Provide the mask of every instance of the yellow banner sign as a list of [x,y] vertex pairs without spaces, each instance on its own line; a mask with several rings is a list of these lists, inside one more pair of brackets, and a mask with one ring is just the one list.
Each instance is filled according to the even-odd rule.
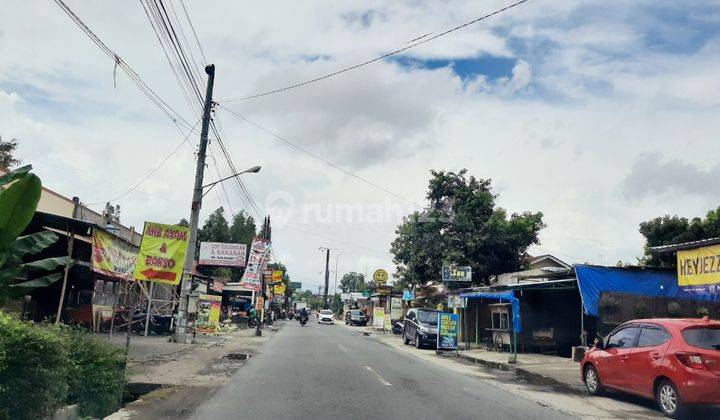
[[177,285],[181,280],[185,258],[189,242],[190,228],[177,225],[168,225],[150,222],[145,222],[143,237],[135,267],[134,276],[135,280],[154,281],[169,284]]
[[286,288],[287,287],[283,284],[281,283],[279,284],[275,284],[274,287],[273,293],[276,295],[284,295]]
[[283,271],[279,270],[275,270],[273,271],[272,272],[272,280],[273,282],[277,282],[282,281],[283,275]]
[[688,250],[681,250],[677,251],[678,286],[684,286],[710,285],[720,283],[720,245],[716,245]]
[[92,267],[93,271],[112,277],[118,278],[123,280],[132,281],[135,263],[138,253],[138,248],[127,242],[126,242],[115,236],[100,229],[93,229],[92,240]]

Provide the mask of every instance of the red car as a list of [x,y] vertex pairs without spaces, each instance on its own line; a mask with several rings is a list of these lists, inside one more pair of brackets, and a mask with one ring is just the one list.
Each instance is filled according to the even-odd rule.
[[686,415],[688,404],[720,404],[720,322],[706,318],[700,319],[643,319],[630,321],[620,326],[586,353],[581,363],[582,378],[589,393],[596,396],[605,389],[611,389],[635,394],[656,400],[662,412],[669,417],[680,418]]

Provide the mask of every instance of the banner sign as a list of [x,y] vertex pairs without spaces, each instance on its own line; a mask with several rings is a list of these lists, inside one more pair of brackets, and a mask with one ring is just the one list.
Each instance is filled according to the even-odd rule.
[[438,313],[438,324],[437,341],[436,345],[438,350],[458,350],[458,334],[459,318],[457,314],[451,313]]
[[385,313],[383,308],[381,307],[375,307],[373,310],[373,326],[374,328],[383,329],[384,327],[384,321]]
[[300,282],[292,282],[291,281],[290,286],[293,290],[298,290],[298,291],[302,289],[302,283]]
[[399,298],[395,297],[391,298],[391,303],[390,318],[393,319],[400,319],[403,315],[403,304],[401,299]]
[[404,290],[403,293],[402,299],[406,301],[412,301],[414,298],[413,292],[409,290]]
[[261,277],[266,269],[267,264],[270,258],[271,247],[269,241],[257,237],[253,239],[248,258],[247,266],[240,281],[241,285],[247,289],[257,291],[261,291]]
[[696,293],[716,293],[720,292],[720,245],[710,246],[688,250],[677,250],[678,285],[682,291]]
[[283,277],[283,271],[279,270],[273,270],[272,273],[272,281],[275,282],[281,282]]
[[237,267],[245,267],[247,248],[246,244],[229,243],[206,242],[201,242],[200,247],[198,265]]
[[379,295],[390,295],[392,291],[392,288],[389,286],[376,286],[375,289],[375,293],[377,293]]
[[286,290],[286,286],[284,284],[280,283],[274,285],[273,292],[276,295],[284,295]]
[[467,266],[442,266],[442,282],[472,282],[472,272],[471,267]]
[[132,281],[135,264],[138,253],[138,248],[103,230],[99,229],[93,229],[92,240],[92,270],[98,273],[128,281]]
[[466,299],[461,297],[458,295],[452,295],[448,296],[448,308],[465,308],[466,306]]
[[198,296],[197,307],[197,317],[195,323],[196,332],[209,333],[215,333],[218,328],[221,309],[221,305],[222,297],[215,295],[201,294]]
[[135,267],[134,276],[135,280],[153,281],[175,285],[179,284],[182,275],[185,256],[188,249],[190,228],[177,225],[169,225],[150,222],[145,222],[142,240]]

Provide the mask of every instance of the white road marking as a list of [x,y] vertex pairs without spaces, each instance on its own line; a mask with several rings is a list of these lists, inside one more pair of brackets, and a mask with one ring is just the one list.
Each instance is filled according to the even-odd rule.
[[381,376],[374,371],[371,367],[367,366],[365,366],[366,369],[374,374],[383,385],[388,386],[392,386],[392,384],[387,381]]
[[340,349],[341,349],[346,352],[348,352],[348,349],[341,345],[338,345]]

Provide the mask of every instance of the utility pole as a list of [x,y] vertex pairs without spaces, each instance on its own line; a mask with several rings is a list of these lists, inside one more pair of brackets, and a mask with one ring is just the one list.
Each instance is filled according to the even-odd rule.
[[327,308],[328,304],[328,300],[329,278],[329,265],[330,249],[326,247],[326,255],[325,278],[325,287],[323,301],[323,309]]
[[183,270],[181,282],[180,299],[178,308],[175,340],[179,343],[186,343],[188,297],[192,279],[191,274],[194,270],[197,247],[197,239],[199,216],[202,203],[203,189],[203,183],[209,127],[212,108],[212,99],[215,71],[215,66],[211,64],[205,67],[205,71],[208,77],[205,101],[204,105],[200,141],[197,160],[196,170],[191,210],[189,243]]
[[[260,314],[258,317],[256,324],[255,336],[262,336],[261,323],[264,322],[265,310],[266,291],[265,276],[262,272],[260,276],[261,280],[261,289],[258,295],[258,299],[262,299],[262,306],[259,312],[256,306],[256,314]],[[270,221],[268,215],[264,220],[260,235],[262,239],[271,240],[270,225]]]

